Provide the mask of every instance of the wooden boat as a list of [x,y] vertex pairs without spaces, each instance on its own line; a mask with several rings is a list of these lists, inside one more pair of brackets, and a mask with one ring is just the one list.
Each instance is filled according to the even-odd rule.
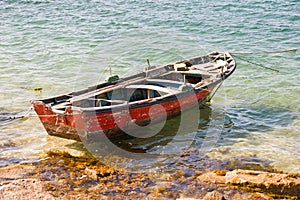
[[[206,55],[192,58],[169,64],[159,67],[154,67],[150,66],[143,72],[123,78],[116,76],[110,77],[108,81],[86,89],[53,97],[39,100],[32,101],[34,109],[44,126],[49,135],[72,139],[79,141],[83,139],[101,139],[104,133],[107,136],[113,136],[121,133],[132,124],[143,126],[154,120],[158,121],[166,116],[170,118],[196,105],[210,100],[222,82],[233,73],[236,67],[235,59],[228,53],[213,52]],[[155,110],[156,106],[161,109]]]

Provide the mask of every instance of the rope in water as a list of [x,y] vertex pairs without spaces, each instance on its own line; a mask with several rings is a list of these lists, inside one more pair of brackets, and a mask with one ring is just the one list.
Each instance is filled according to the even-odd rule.
[[235,55],[233,56],[243,61],[247,62],[256,66],[257,66],[267,69],[277,72],[279,72],[279,70],[271,68],[272,67],[267,67],[261,64],[250,61],[242,58]]
[[30,115],[30,113],[33,109],[32,105],[31,107],[29,107],[27,111],[23,114],[21,115],[17,115],[13,116],[3,117],[1,115],[0,120],[0,126],[9,124],[10,123],[15,120],[21,119],[25,119],[29,117]]
[[24,118],[29,117],[30,112],[34,109],[33,108],[32,106],[30,107],[29,107],[27,111],[26,110],[25,114],[17,116],[18,115],[14,116],[7,117],[7,120],[11,120],[20,119]]
[[228,52],[233,55],[236,54],[274,54],[283,53],[287,53],[298,52],[296,51],[300,50],[300,48],[294,48],[296,49],[291,49],[279,51],[263,52]]
[[52,117],[67,116],[71,116],[71,114],[63,113],[65,114],[58,114],[40,115],[32,114],[31,112],[33,109],[32,105],[31,107],[29,107],[27,111],[24,114],[20,115],[11,116],[5,117],[0,117],[0,126],[6,125],[11,123],[16,120],[23,119],[28,119],[30,117]]
[[296,49],[291,49],[279,51],[262,52],[228,52],[238,59],[242,60],[243,61],[247,62],[256,66],[257,66],[267,69],[277,72],[279,72],[279,70],[269,67],[265,66],[261,64],[250,61],[245,59],[238,56],[236,55],[247,54],[272,54],[285,53],[289,53],[296,52],[300,49],[298,48],[294,48]]

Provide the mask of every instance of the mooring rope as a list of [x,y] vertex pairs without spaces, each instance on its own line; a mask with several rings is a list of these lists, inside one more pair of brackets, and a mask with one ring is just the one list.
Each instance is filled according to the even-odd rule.
[[15,120],[22,119],[24,119],[30,117],[30,112],[34,109],[32,108],[34,107],[30,106],[25,113],[21,115],[19,114],[12,116],[3,117],[2,115],[0,118],[0,126],[8,124]]
[[238,56],[236,55],[240,55],[245,54],[243,55],[250,54],[272,54],[287,53],[291,53],[296,52],[300,49],[298,48],[294,48],[296,49],[291,49],[279,51],[260,52],[228,52],[236,58],[249,63],[254,65],[257,66],[267,69],[277,72],[279,72],[279,70],[269,67],[265,66],[261,64],[250,61],[245,59]]
[[296,49],[291,49],[279,51],[262,52],[228,52],[233,55],[236,54],[273,54],[284,53],[288,53],[297,52],[300,48],[294,48]]
[[32,108],[34,107],[30,106],[27,111],[23,114],[22,115],[18,114],[13,116],[4,116],[6,117],[1,116],[0,119],[0,126],[5,126],[3,125],[11,124],[13,121],[21,119],[28,119],[30,117],[53,117],[70,116],[75,114],[64,113],[60,114],[61,113],[55,114],[43,115],[31,114],[31,111],[34,109]]
[[215,88],[214,92],[210,95],[208,100],[206,101],[208,102],[212,101],[211,100],[219,89],[223,83],[225,79],[222,75],[222,80],[221,81],[217,87],[218,88]]
[[13,116],[8,117],[8,120],[22,119],[23,118],[29,117],[30,112],[34,109],[33,108],[31,105],[26,112],[22,115],[17,116],[19,115]]
[[279,72],[279,70],[269,67],[267,67],[261,64],[250,61],[235,55],[233,56],[243,61],[247,62],[256,66],[257,66],[267,69],[277,72]]

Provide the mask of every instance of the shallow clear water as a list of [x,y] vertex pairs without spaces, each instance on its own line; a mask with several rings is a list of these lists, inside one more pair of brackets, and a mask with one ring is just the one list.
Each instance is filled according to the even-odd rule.
[[[30,100],[80,89],[100,82],[109,74],[107,68],[111,67],[114,73],[124,76],[144,70],[147,57],[153,65],[160,65],[186,58],[204,54],[213,51],[251,51],[255,52],[266,51],[278,51],[300,47],[300,2],[296,0],[285,1],[281,0],[263,2],[258,0],[240,1],[231,0],[224,2],[200,1],[171,1],[167,0],[153,1],[111,1],[93,0],[89,1],[5,0],[0,2],[0,115],[4,120],[8,116],[22,114],[30,107]],[[199,124],[203,123],[194,139],[199,142],[209,134],[215,134],[219,141],[205,154],[213,158],[226,159],[236,159],[242,156],[256,157],[270,161],[271,165],[278,169],[290,172],[300,172],[300,130],[299,111],[300,83],[299,69],[300,53],[292,53],[253,55],[240,55],[242,58],[277,69],[278,73],[258,67],[237,59],[238,67],[234,74],[225,83],[213,99],[211,108],[213,112],[218,113],[220,109],[224,118],[225,127],[214,132],[204,122],[212,123],[217,119],[208,114],[208,119],[199,118]],[[55,138],[48,136],[37,118],[32,116],[27,119],[18,120],[7,124],[5,120],[0,121],[0,165],[35,160],[37,156],[51,148],[68,149],[71,141]],[[182,141],[177,143],[179,147],[185,146]],[[37,88],[42,88],[41,92],[33,90]],[[221,129],[221,133],[216,135]]]

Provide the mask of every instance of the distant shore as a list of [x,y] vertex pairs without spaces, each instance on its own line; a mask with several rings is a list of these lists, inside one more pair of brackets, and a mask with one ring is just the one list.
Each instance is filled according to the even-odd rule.
[[122,199],[126,198],[131,199],[201,199],[269,199],[276,198],[295,199],[300,198],[300,174],[289,174],[251,170],[243,170],[239,169],[231,170],[193,170],[189,169],[185,170],[177,170],[170,173],[165,172],[141,173],[129,173],[107,167],[91,156],[88,155],[76,157],[64,152],[48,152],[47,158],[36,163],[12,165],[0,168],[0,199],[100,199]]

